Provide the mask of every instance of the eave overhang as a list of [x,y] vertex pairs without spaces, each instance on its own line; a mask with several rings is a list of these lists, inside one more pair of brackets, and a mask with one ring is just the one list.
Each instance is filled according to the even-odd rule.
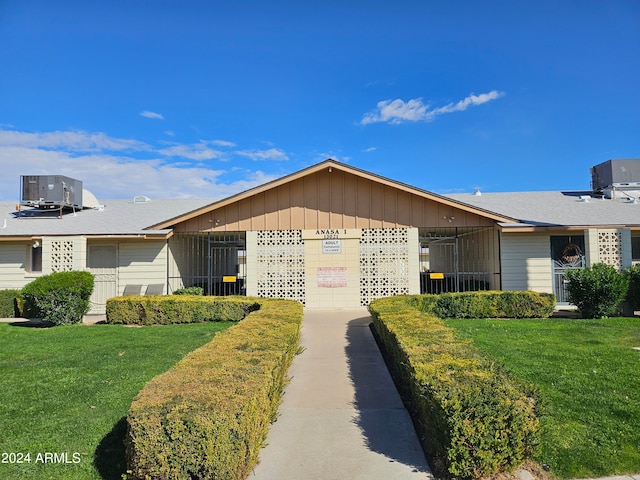
[[498,225],[499,230],[504,233],[526,233],[539,232],[562,231],[582,231],[592,229],[614,229],[627,228],[640,231],[640,225],[623,225],[619,224],[601,225],[536,225],[524,223],[500,223]]

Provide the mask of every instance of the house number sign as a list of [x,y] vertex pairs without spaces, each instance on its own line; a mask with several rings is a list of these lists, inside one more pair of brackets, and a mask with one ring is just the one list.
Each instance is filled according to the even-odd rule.
[[325,240],[360,239],[362,234],[362,229],[340,229],[324,229],[302,230],[302,236],[303,240]]

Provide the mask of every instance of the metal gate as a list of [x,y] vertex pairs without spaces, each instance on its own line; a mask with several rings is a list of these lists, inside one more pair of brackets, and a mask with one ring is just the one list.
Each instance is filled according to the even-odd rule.
[[169,246],[172,256],[172,260],[169,264],[168,281],[169,293],[178,289],[193,286],[202,287],[205,295],[245,295],[246,267],[246,244],[244,232],[226,232],[222,233],[208,232],[206,233],[176,233],[169,241]]
[[557,304],[568,304],[569,302],[565,276],[566,271],[573,269],[585,267],[585,257],[584,253],[585,247],[584,235],[576,235],[572,236],[550,236],[551,250],[551,256],[553,264],[553,286]]
[[240,260],[246,260],[246,251],[243,246],[236,243],[230,244],[224,240],[210,239],[209,247],[208,266],[208,288],[204,291],[208,295],[245,295],[245,273],[241,267],[246,267],[246,263]]
[[456,292],[496,289],[500,289],[499,256],[497,236],[495,230],[489,227],[454,227],[444,228],[420,229],[421,273],[421,293],[433,293]]

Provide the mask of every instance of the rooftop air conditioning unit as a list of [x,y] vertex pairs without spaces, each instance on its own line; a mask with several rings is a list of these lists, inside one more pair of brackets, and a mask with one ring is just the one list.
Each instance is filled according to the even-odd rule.
[[609,160],[591,168],[592,180],[592,189],[595,191],[613,187],[614,186],[640,186],[640,159],[619,159],[615,160]]
[[21,176],[21,204],[24,205],[36,206],[40,208],[54,208],[69,207],[82,208],[82,191],[83,193],[82,181],[77,180],[69,177],[57,175],[37,175],[35,176]]

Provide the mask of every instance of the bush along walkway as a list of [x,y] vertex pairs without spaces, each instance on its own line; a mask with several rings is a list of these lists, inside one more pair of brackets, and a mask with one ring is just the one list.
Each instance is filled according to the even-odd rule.
[[305,310],[302,327],[302,353],[296,356],[289,371],[291,380],[286,388],[277,420],[272,426],[267,438],[267,446],[260,452],[260,462],[249,479],[254,480],[291,479],[324,480],[363,479],[370,480],[413,480],[433,478],[408,413],[404,407],[369,328],[371,319],[367,309],[353,310]]

